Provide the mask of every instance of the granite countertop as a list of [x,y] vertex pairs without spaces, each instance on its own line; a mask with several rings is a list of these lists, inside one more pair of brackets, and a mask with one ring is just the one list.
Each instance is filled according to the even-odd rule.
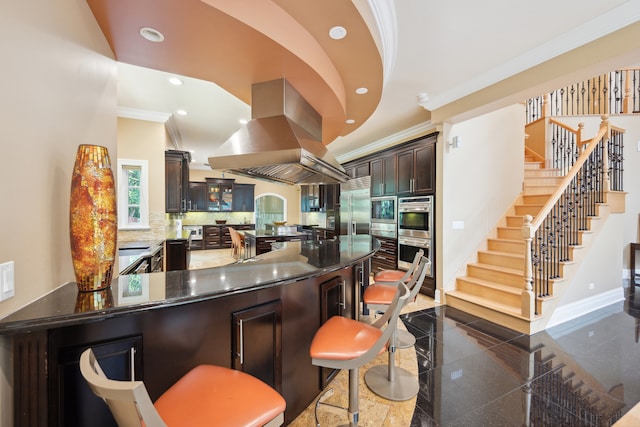
[[161,249],[164,242],[163,240],[154,240],[150,241],[142,241],[120,242],[118,246],[118,267],[120,271],[120,274],[125,271],[132,265],[142,258],[152,256]]
[[67,283],[14,313],[0,319],[0,334],[12,334],[95,321],[137,312],[206,300],[291,283],[335,271],[372,256],[380,247],[379,242],[369,235],[340,236],[338,240],[290,242],[279,245],[279,249],[241,262],[215,268],[120,276],[114,279],[109,289],[96,292],[78,292],[76,282]]

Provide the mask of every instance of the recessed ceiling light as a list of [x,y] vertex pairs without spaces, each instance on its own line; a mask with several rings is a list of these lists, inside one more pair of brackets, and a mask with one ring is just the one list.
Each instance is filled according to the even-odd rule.
[[355,120],[353,119],[347,119],[346,122],[348,124],[354,124],[355,122]]
[[184,82],[180,79],[176,77],[171,77],[167,80],[172,84],[178,86],[182,85],[183,83]]
[[241,125],[244,125],[248,123],[248,120],[244,119],[240,119],[238,120]]
[[343,39],[346,35],[347,34],[347,30],[343,27],[339,26],[334,26],[329,30],[329,34],[332,39],[337,40]]
[[140,35],[147,40],[152,42],[156,42],[156,43],[164,41],[164,35],[159,31],[153,28],[149,27],[142,27],[139,31]]
[[178,109],[180,110],[176,110],[176,113],[183,116],[187,115],[187,111],[183,109]]
[[366,94],[368,92],[368,88],[364,87],[359,87],[361,88],[358,88],[354,91],[358,94]]

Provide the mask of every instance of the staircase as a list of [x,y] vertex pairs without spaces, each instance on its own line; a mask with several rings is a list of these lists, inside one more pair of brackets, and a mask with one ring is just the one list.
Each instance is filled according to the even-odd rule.
[[[592,241],[611,211],[607,203],[613,192],[605,190],[596,202],[574,198],[575,188],[583,184],[583,166],[592,160],[583,160],[594,152],[594,148],[586,148],[576,162],[578,169],[573,168],[567,173],[557,169],[545,168],[539,156],[525,149],[525,168],[523,190],[477,253],[476,261],[466,265],[466,275],[456,278],[456,289],[445,292],[446,304],[514,330],[529,334],[544,330],[557,304],[558,298],[571,280]],[[559,228],[547,234],[556,233],[555,239],[572,240],[559,250],[561,245],[538,234],[546,227],[541,224],[552,216],[554,226],[562,222],[557,218],[567,213],[550,212],[559,205],[581,204],[583,220],[570,237]],[[549,260],[544,250],[553,245],[553,251],[562,253],[558,260]],[[605,132],[601,126],[601,131],[592,141],[605,141]],[[592,143],[585,142],[583,148]],[[599,187],[608,188],[606,183]],[[548,274],[550,264],[552,272]]]

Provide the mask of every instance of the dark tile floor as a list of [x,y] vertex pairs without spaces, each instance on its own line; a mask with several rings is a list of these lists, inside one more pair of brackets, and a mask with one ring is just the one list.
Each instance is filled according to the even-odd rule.
[[416,348],[420,381],[420,389],[411,426],[492,426],[610,426],[640,401],[640,345],[639,341],[640,295],[609,306],[532,336],[520,334],[452,308],[443,306],[402,315],[405,326],[417,337]]

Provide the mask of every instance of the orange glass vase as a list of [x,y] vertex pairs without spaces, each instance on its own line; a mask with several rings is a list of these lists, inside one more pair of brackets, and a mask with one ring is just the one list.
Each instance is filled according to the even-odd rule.
[[80,145],[77,152],[72,178],[70,204],[70,234],[72,261],[79,291],[95,291],[108,288],[111,284],[116,251],[117,227],[116,193],[110,158],[107,148],[94,145]]

